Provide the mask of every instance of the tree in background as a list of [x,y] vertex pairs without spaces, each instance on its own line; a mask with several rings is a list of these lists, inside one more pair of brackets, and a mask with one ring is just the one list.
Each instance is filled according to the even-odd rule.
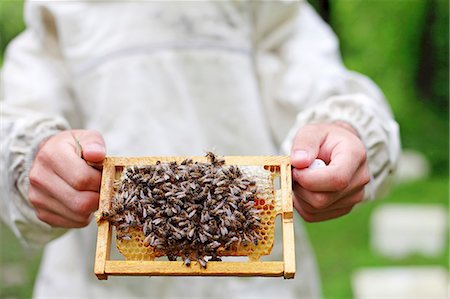
[[403,147],[420,150],[429,158],[434,174],[448,176],[449,126],[449,2],[445,0],[437,0],[423,1],[419,0],[399,1],[344,1],[310,0],[311,3],[331,25],[339,37],[344,60],[347,67],[367,75],[377,82],[389,100],[401,128],[402,141]]

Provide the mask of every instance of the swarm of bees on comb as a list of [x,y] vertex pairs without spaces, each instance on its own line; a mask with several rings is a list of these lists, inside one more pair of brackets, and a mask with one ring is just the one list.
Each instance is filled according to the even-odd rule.
[[207,260],[220,261],[222,256],[227,252],[243,248],[255,248],[260,242],[265,243],[269,234],[273,233],[267,231],[267,226],[273,224],[273,215],[269,217],[270,211],[263,211],[257,203],[262,191],[257,183],[239,167],[225,164],[224,160],[209,152],[206,156],[209,162],[203,163],[186,159],[180,163],[172,162],[158,162],[154,165],[136,166],[125,167],[119,180],[114,183],[115,192],[110,210],[105,212],[101,216],[115,226],[118,243],[131,242],[138,231],[142,237],[144,245],[151,248],[153,256],[167,256],[169,260],[174,261],[180,256],[186,266],[190,266],[191,261],[198,261],[201,266],[206,268]]

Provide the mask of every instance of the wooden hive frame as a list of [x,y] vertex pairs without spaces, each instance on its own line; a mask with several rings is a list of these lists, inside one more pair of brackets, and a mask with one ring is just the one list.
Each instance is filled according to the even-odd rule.
[[[102,219],[98,220],[98,232],[94,271],[98,279],[107,279],[109,275],[125,276],[257,276],[293,278],[295,274],[295,253],[291,170],[290,158],[286,156],[225,156],[226,165],[244,165],[263,166],[267,169],[280,169],[280,179],[283,255],[283,261],[276,261],[208,262],[207,268],[201,268],[196,261],[188,268],[181,261],[133,261],[111,260],[110,256],[112,237],[112,226],[109,221]],[[109,210],[113,193],[113,185],[116,175],[117,169],[132,165],[151,165],[159,161],[163,162],[182,161],[188,157],[140,157],[136,158],[114,157],[106,157],[103,163],[102,178],[99,206],[99,213]],[[190,157],[193,161],[208,162],[207,157]]]

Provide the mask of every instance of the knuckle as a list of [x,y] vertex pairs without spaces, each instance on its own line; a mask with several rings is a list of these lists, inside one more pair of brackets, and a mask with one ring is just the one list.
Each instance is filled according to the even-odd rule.
[[302,212],[301,215],[304,221],[308,222],[309,223],[317,222],[317,220],[315,216],[311,214],[304,212]]
[[37,193],[34,186],[30,185],[28,192],[28,199],[32,202],[37,199]]
[[310,203],[313,208],[320,210],[327,208],[329,205],[329,197],[325,194],[315,194]]
[[369,171],[366,169],[367,170],[363,172],[365,173],[363,174],[361,179],[362,181],[362,185],[366,185],[367,184],[370,182],[371,178]]
[[349,185],[350,182],[349,182],[348,178],[343,175],[339,174],[337,174],[332,177],[331,178],[331,182],[333,186],[334,186],[336,191],[340,191],[346,189]]
[[47,212],[42,210],[38,210],[37,212],[36,210],[36,215],[39,220],[46,223],[50,224],[50,214]]
[[359,163],[361,165],[363,165],[367,163],[367,152],[365,147],[361,144],[361,146],[357,147],[354,148],[351,154]]
[[350,153],[351,154],[353,158],[354,156],[356,161],[359,161],[360,165],[366,163],[367,159],[367,152],[365,147],[360,141],[360,146],[354,146]]
[[89,225],[91,221],[91,217],[87,217],[79,224],[83,227],[85,227]]
[[29,199],[31,203],[34,207],[36,209],[44,209],[45,207],[44,202],[38,197],[33,194],[30,194],[29,192]]
[[90,179],[84,172],[80,171],[73,175],[71,180],[70,185],[74,188],[79,191],[84,191],[90,182]]
[[81,197],[81,195],[79,199],[76,203],[75,210],[76,213],[85,217],[88,218],[90,217],[91,213],[95,211],[97,207],[98,203],[98,195],[92,195],[88,196]]
[[50,148],[50,146],[45,146],[48,144],[44,144],[39,150],[36,156],[36,159],[38,159],[38,161],[47,162],[52,155],[52,151]]
[[42,176],[38,170],[35,168],[37,167],[33,167],[30,171],[29,175],[28,176],[29,182],[31,186],[36,186],[41,187],[42,185]]
[[361,146],[359,151],[358,153],[361,158],[361,160],[364,164],[367,160],[367,152],[364,146]]
[[91,220],[90,213],[89,215],[85,215],[76,220],[78,221],[74,223],[74,227],[80,228],[85,227],[89,225]]
[[298,184],[301,189],[309,190],[313,190],[315,186],[315,182],[314,181],[309,179],[308,177],[302,176],[303,177],[299,177],[299,179]]
[[38,210],[47,209],[47,207],[46,198],[43,198],[38,192],[37,193],[33,187],[30,187],[28,194],[29,200],[31,204],[32,204],[35,210]]
[[316,209],[315,209],[308,204],[307,204],[303,202],[303,203],[300,204],[301,208],[306,212],[310,214],[312,214],[316,212]]
[[36,155],[35,159],[35,163],[39,164],[40,165],[51,165],[53,161],[55,158],[55,149],[54,145],[49,142],[51,141],[47,141],[44,145],[42,145]]
[[91,206],[87,201],[81,201],[78,206],[77,211],[79,214],[85,216],[90,215],[91,211],[92,213]]
[[298,199],[297,202],[298,207],[305,212],[311,214],[313,214],[317,212],[317,210],[310,205],[310,204],[305,201],[301,199]]
[[299,185],[295,185],[293,189],[293,194],[294,198],[300,202],[304,201],[303,200],[304,195],[302,194],[304,193]]

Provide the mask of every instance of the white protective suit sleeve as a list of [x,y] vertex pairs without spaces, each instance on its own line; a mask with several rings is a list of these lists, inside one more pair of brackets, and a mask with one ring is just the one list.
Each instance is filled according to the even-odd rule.
[[[257,65],[261,80],[262,92],[271,126],[279,128],[273,130],[275,141],[282,144],[282,151],[287,154],[291,151],[292,141],[298,129],[307,124],[340,121],[345,121],[357,130],[367,150],[369,168],[372,178],[365,191],[365,200],[383,196],[390,185],[400,150],[399,133],[398,125],[395,121],[382,93],[372,81],[363,75],[347,70],[341,60],[337,38],[330,28],[305,1],[300,6],[292,5],[276,15],[271,2],[264,2],[257,10],[255,21],[258,32],[256,39],[258,50]],[[295,125],[283,121],[290,119],[276,114],[277,110],[296,118]]]
[[77,108],[73,106],[70,90],[67,86],[67,74],[58,51],[56,36],[50,15],[47,10],[32,10],[29,6],[26,12],[27,30],[12,42],[9,46],[0,79],[1,152],[0,157],[2,168],[0,179],[0,215],[2,220],[15,234],[21,242],[30,247],[40,247],[66,230],[60,229],[55,229],[38,219],[32,206],[28,199],[28,192],[29,184],[28,175],[38,147],[43,140],[58,132],[69,128],[68,120],[74,117]]

